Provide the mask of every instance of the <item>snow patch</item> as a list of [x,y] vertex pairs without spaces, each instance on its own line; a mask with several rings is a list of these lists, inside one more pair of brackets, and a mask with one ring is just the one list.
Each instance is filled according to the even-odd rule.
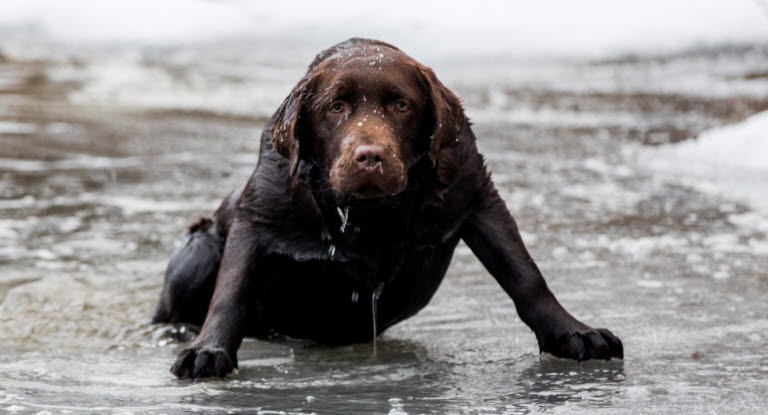
[[0,121],[0,134],[28,135],[37,132],[37,127],[35,124],[19,122],[5,121]]
[[[768,217],[768,110],[752,116],[741,122],[716,128],[703,132],[695,139],[653,148],[639,148],[634,150],[637,162],[661,174],[692,184],[702,191],[717,193],[744,201],[760,212],[764,216]],[[764,222],[753,217],[734,217],[736,222],[760,223],[761,228],[768,226]]]
[[269,2],[188,0],[134,1],[73,0],[65,2],[54,0],[4,0],[0,17],[0,28],[12,29],[23,37],[31,35],[50,39],[60,44],[100,46],[134,44],[158,46],[223,42],[235,38],[268,38],[277,40],[259,47],[271,47],[285,51],[286,45],[310,52],[352,36],[380,38],[401,46],[408,52],[420,57],[462,54],[469,56],[531,56],[596,57],[619,53],[659,52],[724,43],[752,43],[768,37],[768,25],[759,3],[748,0],[684,0],[671,2],[666,0],[609,0],[513,2],[505,0],[473,2],[471,18],[467,14],[465,3],[455,0],[440,3],[391,0],[384,9],[379,4],[346,0]]

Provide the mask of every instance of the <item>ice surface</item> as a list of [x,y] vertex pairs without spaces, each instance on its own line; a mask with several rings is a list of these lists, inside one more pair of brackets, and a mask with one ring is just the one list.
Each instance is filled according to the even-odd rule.
[[[765,413],[768,304],[765,300],[768,242],[765,215],[729,198],[731,193],[746,195],[754,205],[765,191],[765,114],[716,129],[767,107],[767,25],[758,1],[606,1],[476,2],[469,13],[465,3],[392,1],[388,6],[337,2],[135,1],[0,1],[0,281],[0,404],[10,412],[253,413],[595,413]],[[513,303],[467,247],[460,243],[444,283],[428,307],[380,337],[375,360],[369,344],[329,348],[292,341],[272,343],[246,339],[240,351],[241,371],[225,379],[208,382],[176,382],[167,369],[191,334],[180,327],[145,325],[157,300],[167,260],[189,223],[213,211],[227,191],[245,183],[257,160],[259,132],[318,50],[352,35],[386,39],[437,70],[440,79],[461,96],[500,193],[515,216],[528,247],[562,304],[586,323],[611,328],[627,346],[625,362],[578,363],[539,357],[535,337],[519,319]],[[699,135],[698,140],[639,151],[631,143],[675,133],[678,140]],[[641,155],[629,160],[622,150],[628,145]]]

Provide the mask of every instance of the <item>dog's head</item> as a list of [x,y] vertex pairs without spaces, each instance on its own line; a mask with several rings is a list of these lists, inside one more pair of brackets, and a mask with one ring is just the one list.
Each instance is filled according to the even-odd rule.
[[408,177],[408,169],[424,156],[429,156],[434,164],[443,146],[456,136],[458,126],[464,117],[458,98],[437,80],[432,70],[420,64],[391,45],[366,39],[350,39],[319,54],[304,77],[285,100],[278,111],[272,130],[272,143],[277,152],[289,159],[293,175],[300,159],[308,161],[327,173],[330,184],[338,194],[360,198],[373,198],[394,195],[406,188]]

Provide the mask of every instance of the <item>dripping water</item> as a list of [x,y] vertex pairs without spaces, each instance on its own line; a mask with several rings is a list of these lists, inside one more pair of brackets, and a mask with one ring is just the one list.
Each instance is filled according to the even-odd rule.
[[340,216],[341,220],[340,232],[343,233],[345,232],[348,222],[349,212],[349,206],[346,206],[343,211],[340,207],[337,207],[337,212]]
[[384,287],[384,283],[379,283],[379,284],[372,294],[371,301],[373,340],[373,357],[375,358],[377,354],[377,303],[380,296],[382,292]]

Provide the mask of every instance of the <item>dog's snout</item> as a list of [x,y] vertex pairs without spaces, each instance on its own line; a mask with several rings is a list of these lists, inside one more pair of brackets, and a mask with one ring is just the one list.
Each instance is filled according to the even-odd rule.
[[382,168],[382,162],[385,156],[385,151],[384,147],[376,145],[360,145],[355,150],[353,156],[359,168],[363,170],[372,171]]

